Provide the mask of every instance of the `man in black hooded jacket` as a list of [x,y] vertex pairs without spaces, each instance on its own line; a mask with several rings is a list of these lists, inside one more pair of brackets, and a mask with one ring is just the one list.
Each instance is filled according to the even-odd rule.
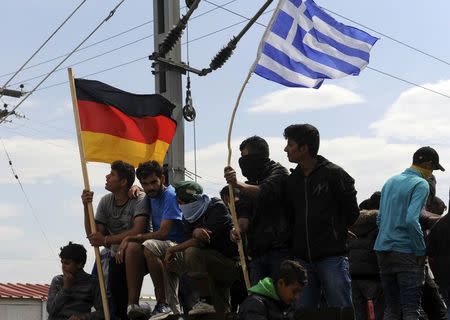
[[322,291],[329,307],[352,307],[351,284],[347,254],[347,235],[349,226],[353,225],[359,216],[359,212],[354,185],[354,179],[344,170],[318,154],[320,139],[318,130],[310,124],[296,124],[285,128],[284,137],[288,140],[285,148],[289,161],[298,164],[289,177],[286,190],[289,202],[294,211],[293,256],[305,266],[308,271],[308,284],[302,292],[298,308],[318,308]]
[[238,181],[234,169],[230,167],[225,168],[225,176],[227,183],[231,183],[233,187],[240,190],[240,205],[246,207],[241,212],[250,212],[249,221],[249,229],[240,231],[247,231],[248,238],[249,254],[252,260],[249,266],[250,280],[253,286],[260,280],[266,277],[274,277],[282,261],[288,258],[292,232],[290,212],[287,207],[282,190],[288,176],[288,169],[269,159],[269,146],[263,138],[254,136],[243,141],[240,146],[241,156],[238,162],[243,174],[249,181],[245,183]]

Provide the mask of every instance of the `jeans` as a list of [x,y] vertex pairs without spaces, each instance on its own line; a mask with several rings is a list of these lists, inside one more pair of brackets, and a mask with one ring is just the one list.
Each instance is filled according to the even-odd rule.
[[321,295],[323,293],[328,307],[352,307],[352,303],[351,280],[349,274],[349,265],[348,258],[344,256],[332,256],[312,263],[306,262],[300,259],[296,259],[306,268],[308,276],[308,284],[304,287],[300,296],[296,304],[296,309],[313,308],[319,308]]
[[421,304],[423,311],[422,311],[424,319],[435,320],[447,320],[447,311],[446,306],[444,300],[439,291],[439,287],[434,280],[433,275],[429,267],[426,264],[425,269],[425,284],[422,289],[422,297]]
[[265,254],[257,257],[253,259],[249,265],[249,273],[250,281],[252,286],[257,284],[261,280],[267,277],[274,278],[282,262],[288,258],[289,254],[287,249],[274,249],[269,251]]
[[424,283],[424,269],[413,269],[409,271],[385,274],[381,274],[381,278],[383,289],[385,296],[386,307],[384,315],[384,320],[396,320],[400,319],[409,320],[415,320],[419,319],[422,292],[422,288]]

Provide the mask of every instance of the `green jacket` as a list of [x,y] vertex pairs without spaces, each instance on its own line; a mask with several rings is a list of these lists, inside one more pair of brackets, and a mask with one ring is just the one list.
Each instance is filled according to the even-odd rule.
[[272,279],[270,278],[265,278],[257,284],[249,289],[250,296],[242,303],[239,309],[238,320],[286,320],[293,319],[293,313],[290,306],[282,302],[279,297]]

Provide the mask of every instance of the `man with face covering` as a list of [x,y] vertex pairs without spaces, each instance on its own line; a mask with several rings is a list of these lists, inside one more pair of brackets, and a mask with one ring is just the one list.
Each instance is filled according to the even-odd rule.
[[[230,312],[230,286],[240,277],[240,269],[237,258],[238,254],[236,245],[230,241],[229,234],[233,226],[230,214],[225,204],[219,198],[210,198],[204,194],[201,186],[193,181],[182,181],[175,185],[176,194],[183,216],[183,221],[189,240],[167,249],[164,263],[169,264],[176,255],[184,251],[184,260],[187,270],[191,277],[201,279],[207,279],[214,309],[220,316]],[[188,314],[196,314],[200,310],[204,313],[206,301],[200,301]]]
[[[283,197],[283,186],[288,176],[287,169],[269,158],[269,146],[263,138],[254,136],[243,141],[240,146],[241,156],[239,163],[243,175],[249,180],[245,183],[237,180],[235,170],[230,167],[225,167],[225,176],[227,183],[240,190],[240,201],[247,204],[247,210],[242,210],[252,214],[248,217],[250,221],[248,230],[240,230],[247,233],[248,237],[249,255],[252,259],[249,265],[250,279],[253,286],[263,278],[275,276],[282,261],[286,260],[289,255],[289,246],[292,228],[290,213],[285,204],[286,202]],[[236,239],[236,234],[233,234],[232,238]]]

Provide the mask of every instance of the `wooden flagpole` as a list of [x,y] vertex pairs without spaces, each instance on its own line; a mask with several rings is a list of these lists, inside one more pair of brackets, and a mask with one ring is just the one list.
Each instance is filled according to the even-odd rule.
[[[81,133],[80,122],[78,108],[75,85],[73,73],[71,68],[68,68],[68,74],[73,107],[75,121],[76,127],[78,144],[79,148],[80,158],[84,182],[84,189],[90,191],[89,175],[88,177],[87,164],[85,158],[82,138]],[[99,247],[94,247],[95,252],[96,264],[98,274],[98,278],[102,300],[104,314],[105,320],[110,320],[109,306],[107,298],[106,291],[105,283],[100,254]],[[92,234],[96,232],[96,225],[94,217],[93,208],[92,203],[88,203],[88,207],[89,221]]]
[[[231,164],[231,158],[232,154],[231,141],[232,130],[237,110],[244,90],[252,75],[252,71],[250,70],[242,86],[240,91],[235,105],[232,114],[229,126],[227,144],[228,148],[228,152],[227,165],[230,166]],[[250,289],[251,284],[250,283],[248,272],[243,244],[242,239],[238,241],[238,249],[240,258],[240,262],[242,269],[247,290]],[[230,197],[229,205],[232,217],[234,227],[239,234],[240,232],[235,206],[234,190],[231,184],[229,184],[229,199]]]

